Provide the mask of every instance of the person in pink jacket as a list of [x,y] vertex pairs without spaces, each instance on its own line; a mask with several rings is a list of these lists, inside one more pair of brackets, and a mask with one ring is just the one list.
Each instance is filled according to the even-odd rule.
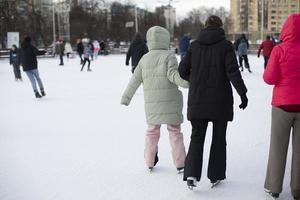
[[291,188],[291,192],[295,200],[300,200],[300,14],[294,14],[289,16],[282,28],[280,38],[283,42],[273,48],[270,58],[263,76],[264,80],[267,84],[274,85],[272,101],[271,139],[268,164],[265,185],[265,191],[275,198],[279,197],[282,190],[283,181],[285,170],[288,149],[291,129],[292,131],[292,159],[291,180],[290,184]]

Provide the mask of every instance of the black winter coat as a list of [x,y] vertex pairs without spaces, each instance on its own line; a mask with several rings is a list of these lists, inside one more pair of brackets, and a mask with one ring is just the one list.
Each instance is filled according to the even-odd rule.
[[137,66],[140,60],[143,56],[144,54],[148,53],[148,48],[144,41],[142,40],[140,41],[136,41],[131,44],[128,50],[126,57],[126,65],[129,65],[129,61],[131,57],[131,65],[135,67]]
[[241,76],[237,62],[233,46],[231,42],[225,39],[225,34],[223,29],[219,28],[206,28],[201,31],[197,40],[192,43],[186,55],[180,63],[179,70],[180,76],[184,79],[190,82],[188,101],[188,120],[199,119],[218,120],[233,121],[233,96],[230,81],[240,96],[248,91]]
[[79,54],[83,54],[84,50],[84,47],[82,42],[79,42],[77,45],[77,51]]
[[29,43],[25,41],[24,41],[21,46],[20,53],[20,57],[21,65],[23,66],[23,70],[25,71],[34,70],[32,69],[37,69],[37,57],[35,56],[43,54],[42,52],[38,52],[40,51],[35,47]]

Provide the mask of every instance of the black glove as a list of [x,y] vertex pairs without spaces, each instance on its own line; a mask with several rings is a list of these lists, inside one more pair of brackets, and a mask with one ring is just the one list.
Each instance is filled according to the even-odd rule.
[[246,93],[245,93],[240,96],[241,100],[241,105],[240,103],[239,108],[244,110],[247,106],[248,104],[248,99],[246,95]]

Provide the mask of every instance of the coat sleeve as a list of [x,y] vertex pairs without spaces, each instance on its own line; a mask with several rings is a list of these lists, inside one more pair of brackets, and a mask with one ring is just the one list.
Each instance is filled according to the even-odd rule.
[[124,105],[129,105],[131,101],[131,100],[134,95],[136,91],[139,87],[143,81],[142,80],[142,69],[140,63],[135,70],[127,87],[122,96],[121,100],[121,104]]
[[225,57],[225,68],[227,76],[230,81],[239,95],[245,94],[247,91],[247,89],[242,78],[239,68],[234,50],[233,46],[231,43],[227,45],[227,49]]
[[175,55],[171,55],[168,57],[167,68],[167,76],[169,81],[177,85],[178,86],[185,88],[188,88],[190,83],[180,77],[178,70],[178,63],[176,58]]
[[279,80],[280,73],[279,68],[280,49],[280,48],[281,47],[277,46],[273,48],[270,58],[266,67],[266,70],[264,71],[263,78],[266,83],[270,85],[276,85]]
[[179,70],[178,68],[180,76],[180,77],[187,81],[191,80],[190,79],[191,65],[191,51],[189,48],[186,54],[181,61],[179,65]]
[[258,56],[260,56],[261,51],[263,48],[264,43],[261,43],[261,44],[258,50]]
[[129,61],[131,57],[131,44],[127,52],[126,56],[126,60],[125,64],[128,65],[129,65]]

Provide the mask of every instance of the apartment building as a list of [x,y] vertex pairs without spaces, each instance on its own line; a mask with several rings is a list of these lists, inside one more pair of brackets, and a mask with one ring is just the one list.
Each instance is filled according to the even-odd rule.
[[274,33],[278,32],[277,33],[281,31],[281,28],[285,20],[290,14],[295,13],[300,13],[300,0],[269,0],[268,9],[268,32]]
[[242,33],[246,33],[255,40],[261,37],[262,33],[267,34],[275,34],[279,33],[284,22],[287,17],[288,16],[293,13],[300,13],[300,0],[231,0],[231,5],[230,24],[231,26],[229,35],[234,35]]

